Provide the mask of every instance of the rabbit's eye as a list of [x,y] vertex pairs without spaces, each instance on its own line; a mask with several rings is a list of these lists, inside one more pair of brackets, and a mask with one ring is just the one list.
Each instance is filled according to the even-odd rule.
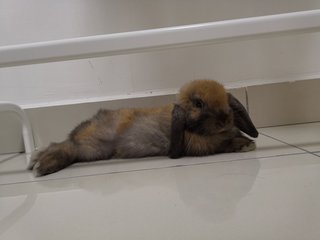
[[203,108],[204,106],[204,104],[202,100],[198,99],[194,99],[193,102],[194,106],[198,108]]

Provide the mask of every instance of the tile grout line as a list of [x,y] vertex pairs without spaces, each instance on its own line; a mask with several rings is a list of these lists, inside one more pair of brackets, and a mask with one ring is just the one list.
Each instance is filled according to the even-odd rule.
[[289,126],[287,127],[299,125],[311,124],[320,123],[320,121],[309,121],[307,122],[300,122],[296,123],[282,124],[274,125],[259,127],[259,129],[270,128],[284,127]]
[[7,162],[7,161],[17,157],[21,154],[19,153],[14,153],[16,154],[12,154],[12,155],[7,157],[0,160],[0,164]]
[[0,186],[13,185],[17,184],[34,183],[45,182],[59,180],[66,180],[79,178],[86,177],[90,177],[107,175],[123,173],[138,172],[155,170],[159,170],[173,168],[190,167],[195,166],[208,165],[220,163],[225,163],[241,161],[256,160],[262,159],[279,157],[286,156],[300,155],[307,154],[306,152],[303,152],[299,153],[295,153],[281,154],[270,156],[256,157],[242,158],[230,160],[224,160],[212,162],[208,162],[182,165],[184,164],[170,166],[162,167],[157,167],[142,169],[129,170],[121,171],[117,171],[105,173],[90,174],[86,175],[78,176],[65,177],[49,179],[37,180],[26,181],[10,183],[0,184]]
[[264,133],[258,132],[262,135],[266,137],[268,137],[274,140],[278,141],[287,145],[291,147],[293,147],[303,151],[306,153],[311,154],[317,157],[320,157],[320,156],[316,154],[313,152],[307,150],[298,146],[288,143],[282,140],[276,138]]

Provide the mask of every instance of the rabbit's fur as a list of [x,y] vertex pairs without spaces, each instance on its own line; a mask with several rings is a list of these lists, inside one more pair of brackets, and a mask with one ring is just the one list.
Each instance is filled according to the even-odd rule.
[[43,151],[36,154],[30,167],[34,172],[36,176],[46,175],[60,170],[76,162],[93,161],[114,158],[138,158],[150,156],[168,155],[173,158],[185,156],[204,155],[226,152],[232,152],[253,150],[255,146],[253,141],[241,134],[239,128],[254,137],[258,136],[256,130],[244,108],[231,94],[227,94],[223,86],[212,80],[196,80],[181,88],[177,104],[169,104],[158,108],[138,109],[100,110],[93,118],[82,123],[73,130],[66,141],[59,143],[53,143]]

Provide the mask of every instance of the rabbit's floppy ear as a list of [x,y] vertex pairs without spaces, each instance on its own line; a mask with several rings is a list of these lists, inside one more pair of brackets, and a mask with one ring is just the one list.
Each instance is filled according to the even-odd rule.
[[183,156],[184,154],[184,135],[186,120],[186,113],[184,109],[180,106],[179,105],[175,105],[172,112],[171,131],[170,143],[169,156],[171,158],[179,158]]
[[252,137],[256,138],[259,134],[257,130],[252,122],[248,113],[245,108],[232,94],[228,93],[229,103],[229,104],[232,109],[234,113],[234,122],[235,126],[245,133]]

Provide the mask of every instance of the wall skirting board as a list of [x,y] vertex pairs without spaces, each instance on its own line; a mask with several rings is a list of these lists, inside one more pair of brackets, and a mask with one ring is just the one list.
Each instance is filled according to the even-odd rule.
[[[232,93],[248,108],[253,121],[257,127],[262,127],[320,121],[320,113],[317,105],[320,101],[320,81],[316,80],[305,80],[288,83],[277,83],[233,89],[228,90]],[[157,106],[175,101],[176,96],[173,93],[168,95],[143,97],[105,101],[101,101],[86,103],[74,104],[55,106],[46,106],[35,108],[27,108],[26,112],[30,120],[34,134],[36,147],[41,148],[46,146],[51,142],[55,142],[62,141],[76,125],[92,116],[101,108],[110,108],[149,107]],[[23,152],[23,144],[19,119],[12,113],[3,112],[0,116],[0,153]]]

